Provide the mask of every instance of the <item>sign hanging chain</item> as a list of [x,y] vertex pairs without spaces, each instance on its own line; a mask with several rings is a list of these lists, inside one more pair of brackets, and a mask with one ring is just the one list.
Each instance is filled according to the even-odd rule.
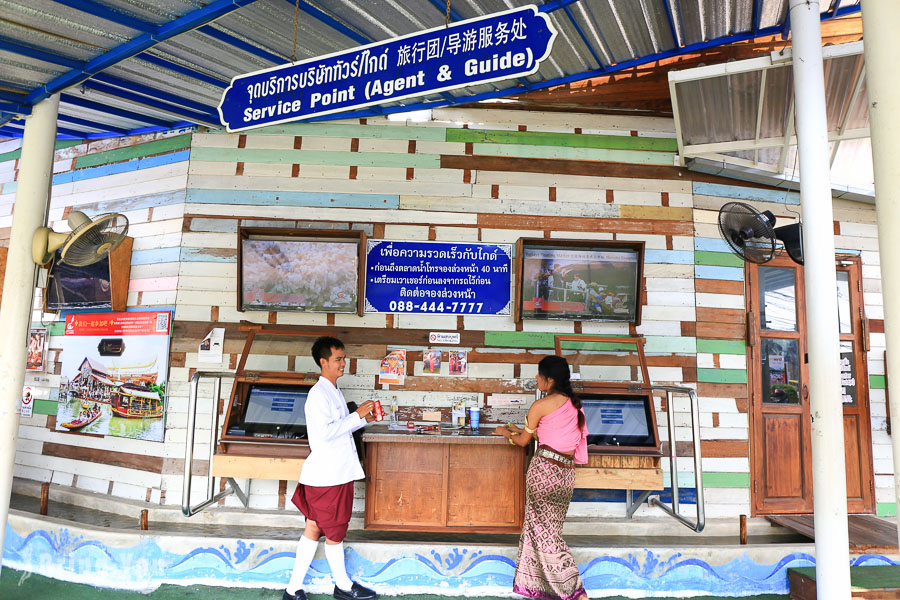
[[450,18],[451,4],[451,0],[446,0],[446,7],[445,24],[445,28],[449,28]]
[[297,42],[299,19],[299,1],[301,0],[296,0],[294,20],[293,47],[291,58],[291,64],[295,63],[297,59],[296,53],[297,47]]

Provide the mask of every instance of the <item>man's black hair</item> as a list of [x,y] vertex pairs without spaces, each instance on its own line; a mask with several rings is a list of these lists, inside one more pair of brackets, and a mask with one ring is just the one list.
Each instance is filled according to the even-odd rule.
[[329,359],[333,349],[344,349],[344,344],[337,338],[329,336],[321,336],[313,344],[311,353],[317,367],[321,369],[321,359]]

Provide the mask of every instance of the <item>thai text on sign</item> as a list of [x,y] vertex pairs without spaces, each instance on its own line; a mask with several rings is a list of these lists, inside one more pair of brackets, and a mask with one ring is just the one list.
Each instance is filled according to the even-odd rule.
[[230,132],[297,120],[505,79],[529,75],[537,70],[541,61],[549,55],[556,33],[548,16],[529,5],[428,30],[328,55],[238,76],[233,78],[218,107],[221,121]]
[[512,246],[508,244],[477,244],[438,242],[404,242],[381,240],[367,240],[365,312],[509,315],[511,310],[511,266]]

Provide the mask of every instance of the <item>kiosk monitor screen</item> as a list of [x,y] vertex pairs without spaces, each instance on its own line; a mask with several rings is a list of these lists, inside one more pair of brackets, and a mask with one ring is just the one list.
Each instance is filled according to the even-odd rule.
[[287,386],[255,385],[250,387],[246,403],[246,409],[243,423],[249,433],[276,435],[280,432],[292,432],[295,436],[306,433],[306,426],[304,409],[308,394],[311,386]]
[[581,396],[589,434],[587,440],[589,445],[616,446],[655,446],[655,437],[650,425],[652,423],[649,412],[652,406],[650,397],[633,397],[605,395],[592,397]]

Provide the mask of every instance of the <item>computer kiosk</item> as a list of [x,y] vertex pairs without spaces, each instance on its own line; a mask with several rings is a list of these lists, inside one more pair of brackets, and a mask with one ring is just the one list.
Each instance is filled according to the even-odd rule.
[[[644,338],[609,336],[561,336],[555,336],[555,352],[568,359],[578,377],[573,380],[573,388],[581,399],[588,429],[588,465],[577,466],[575,487],[591,489],[625,489],[631,497],[631,491],[649,492],[663,489],[663,472],[660,465],[662,455],[652,391],[643,348]],[[629,501],[629,517],[636,507]]]
[[304,408],[309,391],[319,378],[318,373],[296,372],[294,366],[297,355],[307,355],[306,349],[320,334],[245,323],[239,329],[247,332],[247,338],[236,370],[234,382],[225,412],[224,421],[213,461],[214,475],[220,477],[243,478],[297,479],[303,460],[309,453]]

